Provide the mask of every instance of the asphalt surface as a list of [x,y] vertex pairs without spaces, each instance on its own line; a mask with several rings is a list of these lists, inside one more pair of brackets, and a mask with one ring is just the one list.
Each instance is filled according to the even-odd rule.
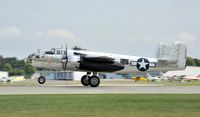
[[0,95],[17,94],[200,94],[200,86],[101,86],[94,88],[90,87],[76,86],[49,86],[39,85],[37,86],[0,86]]

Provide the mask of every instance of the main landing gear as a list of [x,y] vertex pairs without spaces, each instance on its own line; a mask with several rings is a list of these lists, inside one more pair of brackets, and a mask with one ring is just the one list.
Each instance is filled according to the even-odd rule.
[[91,77],[90,74],[92,73],[88,72],[87,75],[82,76],[81,81],[82,85],[87,86],[91,85],[89,86],[94,87],[95,87],[99,86],[100,82],[100,80],[98,76],[97,77],[97,73],[93,73],[93,74]]

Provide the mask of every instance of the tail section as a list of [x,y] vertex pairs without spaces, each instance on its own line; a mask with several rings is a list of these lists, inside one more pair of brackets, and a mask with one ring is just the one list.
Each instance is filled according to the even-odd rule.
[[156,57],[159,58],[167,60],[167,62],[175,64],[175,65],[177,68],[178,69],[185,69],[186,65],[186,60],[187,50],[187,46],[184,44],[180,42],[173,42],[175,43],[168,45],[170,44],[160,44],[158,47],[158,49]]

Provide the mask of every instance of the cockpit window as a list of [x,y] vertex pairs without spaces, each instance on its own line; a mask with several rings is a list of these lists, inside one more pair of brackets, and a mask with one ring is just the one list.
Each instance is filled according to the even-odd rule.
[[56,54],[61,54],[61,51],[60,50],[56,50]]
[[54,54],[55,52],[55,48],[52,48],[51,50]]
[[50,51],[46,51],[46,54],[54,54],[61,55],[65,54],[65,51],[61,49],[52,48]]
[[64,55],[65,55],[65,51],[61,51],[61,54]]

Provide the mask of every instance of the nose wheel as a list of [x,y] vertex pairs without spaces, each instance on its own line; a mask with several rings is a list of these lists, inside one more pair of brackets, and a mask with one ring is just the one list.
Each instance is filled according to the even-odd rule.
[[89,86],[90,85],[92,87],[98,87],[100,83],[100,81],[99,77],[95,75],[91,76],[87,75],[83,75],[85,76],[82,76],[81,80],[81,84],[84,86]]
[[38,83],[40,84],[44,84],[46,81],[45,77],[44,76],[40,76],[38,79]]

